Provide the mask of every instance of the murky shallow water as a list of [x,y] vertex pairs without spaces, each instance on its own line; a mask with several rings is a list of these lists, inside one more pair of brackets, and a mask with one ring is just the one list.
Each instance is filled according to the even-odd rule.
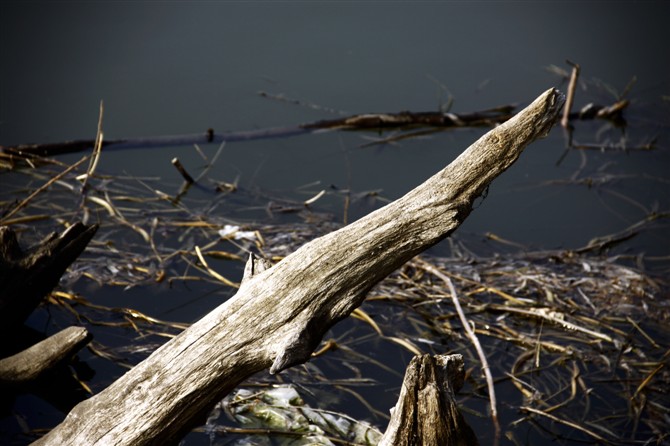
[[[594,77],[621,91],[634,75],[638,80],[627,97],[633,101],[626,113],[628,142],[636,146],[656,137],[657,151],[571,152],[557,165],[564,153],[564,139],[559,129],[529,148],[516,164],[492,184],[488,195],[455,235],[485,255],[509,249],[483,237],[489,232],[531,249],[578,248],[593,238],[619,232],[655,211],[668,211],[667,169],[670,165],[668,95],[669,62],[660,55],[669,36],[664,21],[670,12],[666,4],[633,5],[588,3],[576,11],[568,4],[399,4],[393,3],[353,4],[254,3],[250,4],[182,3],[119,4],[115,3],[2,4],[1,51],[8,68],[0,72],[0,145],[94,137],[100,98],[105,104],[104,130],[107,139],[198,132],[210,128],[233,131],[309,122],[350,113],[436,110],[453,95],[452,112],[469,112],[509,103],[525,104],[553,85],[566,89],[564,81],[544,68],[553,63],[567,69],[565,58],[580,62],[587,89],[578,91],[577,108],[589,102],[610,103],[616,99]],[[220,181],[237,182],[242,189],[303,200],[323,189],[332,191],[350,188],[355,193],[376,190],[380,196],[364,198],[349,209],[349,221],[405,193],[448,163],[486,130],[466,129],[363,150],[359,147],[380,134],[331,133],[284,139],[228,144],[210,176]],[[171,290],[134,289],[129,291],[77,289],[97,304],[136,308],[159,319],[192,322],[229,296],[218,287],[177,285]],[[161,178],[161,187],[174,194],[182,180],[169,161],[176,155],[194,172],[203,162],[192,148],[164,148],[103,153],[99,172]],[[648,256],[645,265],[649,270],[667,271],[667,263],[652,259],[670,252],[665,220],[651,224],[614,253]],[[54,425],[62,413],[28,394],[10,409],[25,416],[30,428]],[[580,142],[618,142],[622,132],[603,122],[577,123],[575,137]],[[84,352],[82,362],[96,372],[89,384],[97,392],[124,370]],[[254,221],[268,214],[248,196],[235,205],[215,211],[233,220]],[[319,202],[319,209],[343,221],[342,199],[335,192]],[[186,199],[205,210],[214,195],[192,190]],[[294,98],[317,107],[291,104],[258,96],[257,91]],[[39,330],[53,331],[47,314],[36,314],[30,324]],[[101,331],[97,335],[103,342],[122,344],[125,335]],[[396,399],[392,384],[377,408],[383,411]],[[14,432],[17,422],[12,416],[2,424]],[[399,356],[399,371],[411,356]],[[4,187],[16,181],[3,173]],[[79,154],[62,157],[63,162],[75,161]],[[395,358],[398,353],[385,348],[384,355]],[[217,146],[202,147],[211,157]],[[573,180],[591,179],[591,186]],[[359,407],[354,416],[366,416]]]

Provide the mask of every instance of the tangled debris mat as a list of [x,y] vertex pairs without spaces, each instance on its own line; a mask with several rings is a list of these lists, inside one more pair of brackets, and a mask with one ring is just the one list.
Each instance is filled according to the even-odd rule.
[[[359,327],[353,333],[334,330],[318,349],[311,363],[288,372],[279,383],[269,376],[253,377],[243,385],[270,388],[291,381],[310,394],[318,383],[322,405],[329,406],[323,395],[348,393],[363,404],[373,425],[383,431],[390,406],[363,397],[359,387],[375,384],[375,378],[364,376],[362,362],[393,373],[399,387],[403,369],[385,363],[391,358],[373,354],[382,341],[408,353],[463,353],[468,368],[465,386],[457,398],[470,424],[476,426],[482,444],[491,440],[487,387],[480,363],[455,312],[447,287],[426,269],[429,265],[451,278],[467,318],[482,343],[494,380],[503,435],[512,444],[531,444],[541,438],[561,444],[667,444],[670,430],[669,311],[668,285],[615,258],[567,251],[525,252],[489,257],[475,256],[456,240],[451,242],[451,257],[420,256],[374,287],[363,306],[353,314]],[[233,293],[250,250],[276,262],[308,240],[336,228],[331,217],[305,201],[278,198],[259,191],[242,190],[223,182],[217,195],[191,200],[162,192],[156,179],[95,177],[80,207],[72,211],[72,197],[81,193],[73,174],[55,180],[49,193],[34,196],[10,222],[28,240],[41,238],[48,228],[61,227],[79,218],[102,224],[94,241],[62,279],[61,286],[49,299],[74,323],[118,331],[128,344],[111,346],[99,340],[90,345],[90,352],[123,367],[130,367],[189,324],[161,321],[133,309],[98,305],[90,284],[119,290],[170,286],[176,283],[210,284]],[[5,189],[3,205],[8,206],[7,196],[22,196],[51,177],[43,169],[26,171],[35,180]],[[234,427],[214,429],[237,421],[223,410],[208,421],[209,433],[235,434]],[[331,378],[323,371],[328,357],[351,370],[350,378]],[[354,444],[343,434],[339,439],[331,434],[325,441]],[[224,273],[217,267],[223,263],[234,265]],[[257,223],[261,214],[273,224]],[[330,199],[341,199],[332,191]],[[377,197],[371,192],[361,198]]]

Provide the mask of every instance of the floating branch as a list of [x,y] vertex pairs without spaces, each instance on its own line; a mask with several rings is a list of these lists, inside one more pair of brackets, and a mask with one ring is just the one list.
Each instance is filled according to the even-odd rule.
[[608,106],[599,105],[591,103],[584,106],[577,112],[572,112],[568,114],[569,120],[589,120],[598,119],[607,120],[620,127],[624,127],[626,125],[626,121],[623,116],[623,112],[631,102],[627,100],[620,100]]
[[[293,126],[279,127],[247,131],[215,133],[211,128],[202,133],[110,140],[101,141],[104,149],[127,149],[184,146],[199,144],[234,142],[289,137],[329,130],[372,130],[403,129],[422,127],[436,127],[441,128],[494,126],[511,118],[515,106],[508,105],[478,112],[461,114],[435,112],[412,112],[360,114],[340,119],[319,121]],[[97,140],[76,140],[57,143],[35,144],[24,144],[0,148],[3,154],[18,156],[52,156],[88,150],[96,146]]]
[[508,105],[492,109],[473,113],[461,114],[438,112],[413,112],[405,111],[397,113],[379,113],[361,114],[339,119],[323,120],[301,126],[307,129],[354,130],[372,130],[405,129],[420,127],[437,127],[442,128],[465,127],[490,127],[510,119],[515,106]]

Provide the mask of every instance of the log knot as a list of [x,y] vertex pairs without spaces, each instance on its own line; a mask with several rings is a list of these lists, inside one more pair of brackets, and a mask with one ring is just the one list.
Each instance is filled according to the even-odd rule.
[[302,326],[302,329],[294,330],[283,338],[270,370],[270,374],[276,374],[295,365],[306,363],[311,358],[311,354],[316,348],[321,339],[321,329],[315,321],[319,319],[311,319],[305,324],[297,324],[297,326]]

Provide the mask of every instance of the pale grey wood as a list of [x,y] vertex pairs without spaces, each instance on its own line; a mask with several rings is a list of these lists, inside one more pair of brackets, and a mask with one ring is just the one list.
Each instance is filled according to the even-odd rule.
[[249,257],[246,263],[241,282],[242,284],[254,276],[270,268],[273,264],[268,260],[257,256],[253,253],[250,253]]
[[550,131],[563,102],[563,95],[554,89],[550,89],[510,120],[484,135],[444,169],[401,198],[341,229],[312,241],[270,268],[252,276],[242,284],[237,294],[163,346],[99,394],[77,405],[62,423],[35,444],[50,445],[78,444],[135,445],[176,443],[195,423],[202,421],[208,410],[245,378],[268,367],[273,374],[307,360],[327,329],[345,317],[361,303],[370,288],[412,257],[448,236],[470,214],[473,202],[491,182],[515,161],[527,145]]
[[80,349],[90,340],[88,332],[84,327],[76,327],[72,326],[61,331],[17,354],[0,360],[0,384],[19,384],[34,380],[44,372]]
[[420,446],[429,445],[452,446],[477,446],[479,443],[473,431],[463,418],[456,405],[454,393],[462,387],[464,379],[464,362],[461,354],[430,356],[429,355],[415,356],[407,368],[397,404],[392,411],[391,420],[378,446]]

